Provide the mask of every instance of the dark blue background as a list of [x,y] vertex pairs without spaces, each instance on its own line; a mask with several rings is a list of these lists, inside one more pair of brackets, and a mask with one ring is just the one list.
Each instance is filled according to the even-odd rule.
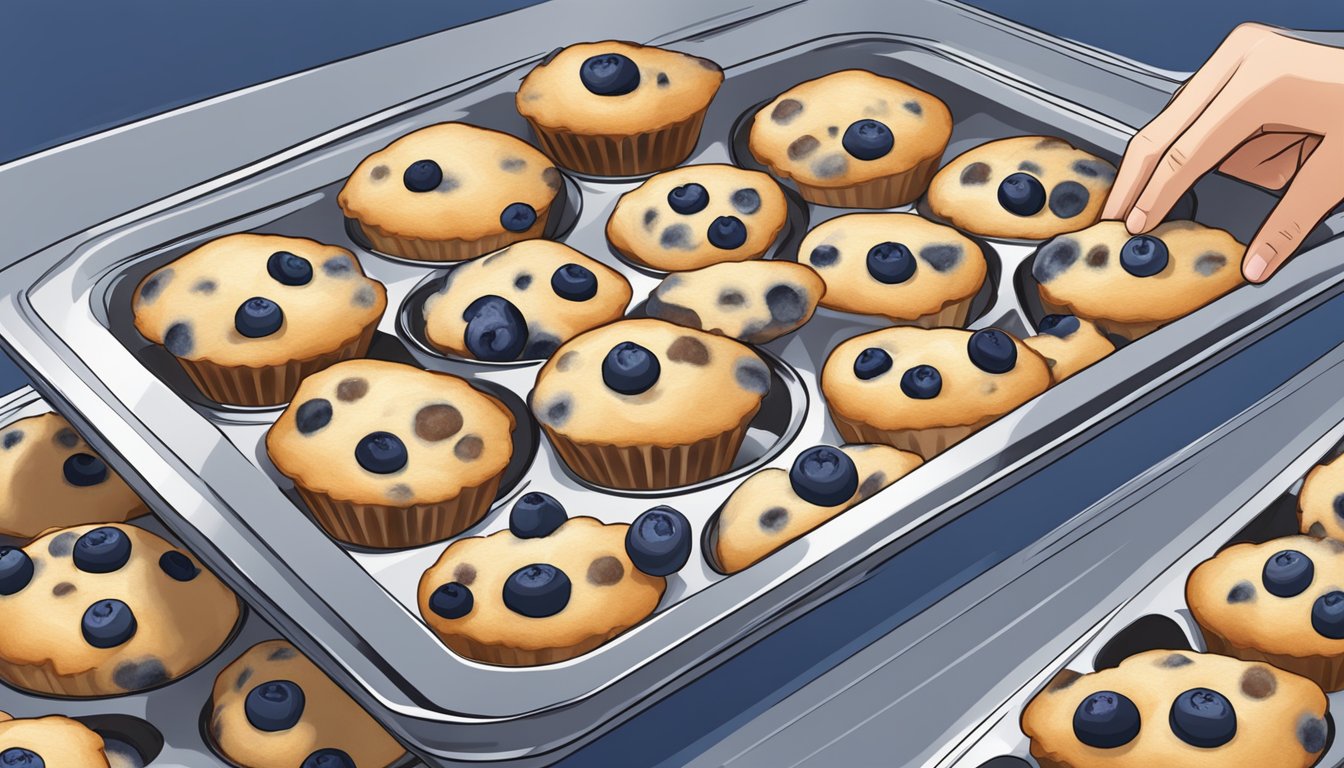
[[[376,4],[351,0],[228,0],[119,0],[112,2],[61,0],[6,0],[0,8],[0,73],[0,105],[0,164],[87,135],[206,98],[490,16],[511,12],[543,0],[491,0],[487,2],[431,2],[427,0],[385,0]],[[1118,3],[1081,0],[970,0],[972,4],[1045,31],[1075,39],[1168,69],[1194,70],[1237,22],[1255,20],[1296,28],[1344,29],[1344,4],[1333,0],[1224,0],[1216,2],[1134,0]],[[0,393],[21,385],[22,377],[0,356]]]

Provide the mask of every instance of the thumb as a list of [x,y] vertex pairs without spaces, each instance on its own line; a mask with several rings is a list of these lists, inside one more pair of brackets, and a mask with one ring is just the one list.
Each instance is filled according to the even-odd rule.
[[1344,165],[1344,144],[1337,136],[1324,140],[1294,177],[1280,200],[1249,245],[1243,265],[1243,273],[1247,280],[1258,283],[1268,279],[1300,245],[1302,241],[1344,196],[1344,179],[1339,171]]

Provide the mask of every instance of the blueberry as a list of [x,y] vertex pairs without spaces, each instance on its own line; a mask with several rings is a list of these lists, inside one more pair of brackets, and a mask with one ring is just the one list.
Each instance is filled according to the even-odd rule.
[[1314,602],[1311,613],[1311,623],[1316,632],[1322,636],[1331,639],[1344,639],[1344,592],[1336,590],[1321,596]]
[[408,456],[405,444],[395,435],[381,430],[369,434],[360,440],[355,449],[355,459],[367,471],[379,474],[389,474],[399,471],[407,464]]
[[433,160],[426,159],[412,163],[405,171],[403,177],[404,184],[409,191],[420,193],[432,191],[442,182],[443,176],[440,166]]
[[344,751],[332,748],[325,748],[314,751],[305,759],[300,768],[358,768],[351,757]]
[[867,252],[867,268],[870,275],[879,282],[886,284],[896,284],[905,282],[915,275],[917,266],[915,257],[906,245],[892,242],[883,242],[875,245]]
[[1046,193],[1040,181],[1030,174],[1018,172],[1010,175],[1001,182],[997,194],[1000,205],[1010,213],[1019,216],[1030,216],[1039,212],[1046,204]]
[[24,748],[14,747],[0,752],[0,766],[19,768],[45,768],[45,761],[36,753]]
[[90,605],[83,615],[81,628],[84,639],[91,646],[102,649],[112,648],[123,644],[128,641],[135,635],[138,625],[133,612],[124,602],[114,599],[105,599]]
[[616,392],[627,395],[636,395],[648,390],[656,383],[660,375],[661,367],[658,358],[647,349],[633,342],[626,341],[619,343],[610,350],[602,363],[602,378],[607,387]]
[[572,586],[569,578],[563,571],[549,564],[536,563],[522,567],[509,576],[503,587],[503,601],[508,608],[516,613],[532,618],[543,618],[557,614],[565,608],[571,596]]
[[129,537],[120,529],[109,526],[103,526],[84,533],[75,543],[73,551],[73,561],[76,568],[87,573],[103,574],[117,571],[127,563],[131,555],[132,545]]
[[0,596],[6,596],[15,594],[25,588],[30,582],[34,574],[34,566],[28,555],[20,548],[5,546],[0,548]]
[[1237,727],[1236,714],[1231,702],[1221,694],[1205,688],[1195,688],[1186,691],[1177,696],[1171,707],[1169,719],[1171,729],[1178,738],[1190,745],[1202,748],[1215,748],[1227,743],[1235,736]]
[[1295,550],[1283,550],[1274,554],[1267,559],[1262,572],[1262,582],[1267,591],[1276,596],[1286,598],[1298,595],[1309,587],[1314,577],[1314,563],[1307,555]]
[[470,589],[461,583],[454,581],[439,586],[431,595],[429,601],[429,608],[435,614],[445,619],[458,619],[467,615],[472,611],[474,604],[474,598]]
[[514,536],[520,538],[540,538],[550,535],[568,519],[565,509],[559,501],[550,495],[542,492],[529,492],[520,497],[511,510],[509,521],[509,527]]
[[900,384],[903,393],[913,399],[932,399],[940,395],[942,383],[941,375],[937,368],[929,365],[918,365],[907,370],[902,376]]
[[1110,691],[1100,691],[1084,699],[1076,709],[1073,719],[1073,731],[1079,741],[1094,748],[1109,749],[1120,747],[1130,742],[1138,735],[1141,725],[1139,712],[1133,701],[1121,694]]
[[333,415],[333,410],[331,402],[324,398],[314,398],[301,403],[295,413],[295,427],[301,435],[309,435],[323,428],[329,424]]
[[1038,325],[1038,332],[1055,336],[1059,338],[1067,338],[1080,329],[1081,325],[1079,319],[1074,315],[1051,314],[1044,316]]
[[968,341],[968,354],[971,361],[978,368],[989,373],[1000,374],[1010,371],[1015,367],[1017,352],[1014,341],[1005,332],[991,328],[974,332]]
[[853,460],[841,450],[832,446],[820,445],[806,449],[795,459],[789,473],[791,487],[797,496],[807,502],[818,506],[833,507],[848,501],[857,491],[859,482],[858,473]]
[[709,242],[719,249],[731,250],[742,246],[747,241],[747,229],[741,220],[734,216],[722,216],[717,218],[710,224],[707,235]]
[[162,571],[174,580],[181,582],[190,582],[201,572],[185,554],[175,550],[171,550],[162,554],[159,560],[159,565]]
[[702,185],[695,183],[687,183],[674,188],[668,193],[667,200],[670,207],[678,214],[688,215],[697,213],[705,208],[710,200],[707,191]]
[[507,230],[511,232],[523,232],[528,230],[536,223],[537,213],[533,207],[525,203],[515,202],[505,207],[500,216],[500,223]]
[[551,285],[554,292],[560,297],[569,301],[582,302],[593,298],[596,294],[598,286],[597,278],[591,270],[579,264],[567,263],[556,269],[551,278]]
[[86,487],[96,485],[105,481],[108,476],[108,470],[104,462],[98,457],[85,453],[77,453],[68,457],[63,464],[62,470],[65,479],[69,484],[79,487]]
[[305,706],[305,693],[296,683],[286,680],[274,680],[257,685],[250,690],[245,699],[244,708],[247,719],[252,726],[258,730],[266,732],[275,732],[287,730],[294,727],[301,719]]
[[313,275],[313,269],[311,263],[306,259],[286,251],[277,251],[270,256],[267,263],[268,274],[279,283],[289,286],[301,286],[311,282]]
[[521,312],[508,300],[496,295],[487,295],[474,300],[463,313],[463,319],[467,321],[465,336],[465,344],[473,356],[483,361],[514,361],[521,355],[527,344],[528,332],[526,322]]
[[629,57],[616,53],[607,53],[590,57],[580,66],[580,78],[585,88],[595,95],[604,96],[616,96],[628,94],[637,88],[640,82],[640,75],[638,67]]
[[856,356],[853,366],[853,370],[856,377],[861,380],[868,380],[881,375],[890,370],[893,364],[892,358],[884,349],[872,347],[862,351]]
[[283,324],[283,311],[275,302],[263,297],[253,297],[242,303],[235,314],[235,327],[240,334],[249,338],[261,338],[277,332]]
[[633,565],[643,573],[653,576],[667,576],[680,570],[688,561],[692,547],[692,533],[690,524],[683,514],[670,506],[660,505],[642,512],[632,523],[626,533],[625,544],[626,553]]
[[1163,271],[1168,264],[1169,256],[1167,247],[1161,239],[1148,235],[1139,235],[1130,238],[1121,249],[1120,262],[1125,271],[1137,277],[1146,277],[1153,276]]
[[842,140],[842,146],[852,156],[860,160],[875,160],[888,154],[894,146],[894,138],[890,129],[883,123],[869,118],[853,122],[845,131]]

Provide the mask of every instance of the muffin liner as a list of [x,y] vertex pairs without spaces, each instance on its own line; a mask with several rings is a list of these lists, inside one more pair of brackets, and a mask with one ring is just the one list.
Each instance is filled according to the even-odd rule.
[[96,670],[67,675],[58,674],[49,661],[39,665],[19,664],[0,659],[0,679],[18,688],[42,694],[58,696],[84,698],[114,695],[125,695],[127,691],[117,688],[100,686],[96,678]]
[[551,207],[542,210],[537,211],[537,220],[531,228],[521,232],[504,232],[473,240],[454,239],[442,240],[432,240],[396,235],[367,222],[359,221],[362,231],[376,251],[407,259],[436,262],[460,262],[493,252],[519,241],[543,237]]
[[484,484],[462,490],[455,498],[436,503],[402,507],[358,503],[336,499],[328,495],[305,488],[296,481],[296,489],[315,519],[328,534],[344,543],[379,549],[401,549],[429,544],[450,538],[477,523],[487,514],[497,495],[501,476],[496,475]]
[[1201,624],[1200,628],[1209,652],[1251,661],[1263,662],[1283,670],[1312,680],[1328,693],[1344,690],[1344,657],[1328,657],[1316,655],[1302,656],[1269,653],[1256,649],[1238,645]]
[[930,329],[944,327],[963,328],[968,321],[973,302],[977,298],[979,290],[964,299],[948,303],[938,311],[918,317],[912,320],[904,320],[890,317],[896,324],[908,324]]
[[523,649],[500,644],[482,643],[463,635],[440,636],[446,645],[457,654],[481,662],[504,666],[532,666],[556,663],[574,658],[597,648],[626,631],[630,627],[621,627],[604,634],[590,636],[571,646],[535,649]]
[[561,166],[585,174],[601,176],[629,176],[653,173],[674,167],[689,157],[696,145],[708,106],[686,119],[655,131],[631,135],[586,135],[548,127],[529,119],[543,151]]
[[874,209],[890,208],[908,204],[914,201],[924,193],[938,169],[939,154],[922,161],[910,170],[897,174],[843,187],[823,187],[806,184],[796,179],[792,179],[801,196],[809,202],[823,206]]
[[304,378],[343,360],[364,357],[376,332],[377,319],[373,319],[360,335],[335,350],[310,358],[289,361],[285,365],[264,367],[227,366],[204,360],[177,359],[184,371],[202,393],[214,402],[244,406],[266,406],[279,405],[289,401]]
[[927,461],[968,437],[994,421],[996,417],[983,419],[975,424],[918,429],[884,430],[842,416],[833,409],[828,409],[844,443],[877,443],[889,445],[898,449],[916,453]]
[[576,475],[598,486],[628,490],[658,490],[694,484],[723,474],[729,471],[745,437],[749,425],[759,409],[758,404],[732,429],[689,444],[666,447],[650,445],[622,446],[618,445],[574,442],[543,424],[543,429],[563,461]]

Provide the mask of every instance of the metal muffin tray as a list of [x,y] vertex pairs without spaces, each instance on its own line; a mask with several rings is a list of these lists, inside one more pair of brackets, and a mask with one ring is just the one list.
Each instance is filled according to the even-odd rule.
[[[1111,356],[1000,420],[860,505],[740,573],[726,578],[708,565],[698,546],[651,618],[598,649],[568,662],[531,668],[503,668],[473,662],[448,651],[420,620],[415,604],[415,584],[447,544],[388,552],[363,551],[334,542],[311,520],[266,456],[262,438],[280,410],[219,406],[202,399],[167,353],[137,335],[130,320],[130,293],[142,276],[211,238],[246,231],[310,237],[354,250],[367,273],[387,285],[390,303],[369,355],[455,373],[506,399],[519,419],[517,460],[491,513],[464,537],[503,529],[511,501],[526,488],[553,493],[574,513],[627,522],[655,502],[677,506],[700,530],[744,475],[762,466],[787,466],[803,447],[838,441],[816,384],[825,355],[843,339],[890,324],[882,320],[821,309],[803,329],[763,347],[775,373],[772,392],[732,473],[689,488],[639,493],[596,490],[572,476],[536,432],[523,404],[540,363],[489,365],[439,355],[424,343],[415,321],[416,307],[445,267],[385,257],[363,247],[334,200],[346,176],[362,158],[412,130],[440,121],[459,120],[530,138],[512,95],[529,65],[480,75],[461,88],[424,98],[347,126],[239,172],[229,183],[169,206],[154,207],[34,271],[32,281],[0,305],[0,316],[30,326],[47,349],[23,345],[40,367],[68,367],[73,378],[52,384],[78,402],[71,415],[187,544],[411,747],[440,765],[492,761],[532,765],[546,764],[630,717],[801,611],[862,579],[870,568],[966,509],[965,500],[1002,485],[1144,406],[1152,398],[1249,343],[1274,321],[1338,287],[1344,271],[1325,261],[1295,265],[1267,288],[1238,291]],[[1129,134],[1124,125],[1061,98],[951,45],[894,34],[835,35],[749,58],[749,28],[734,27],[665,45],[720,62],[727,74],[689,164],[719,162],[754,165],[741,137],[755,109],[794,83],[844,68],[861,68],[905,80],[944,99],[956,122],[944,161],[987,139],[1049,133],[1116,162]],[[635,289],[633,312],[658,280],[610,252],[602,229],[618,197],[641,181],[587,179],[570,174],[556,233],[569,245],[624,272]],[[1027,264],[1036,242],[984,240],[991,278],[970,325],[1029,334],[1039,316]],[[1214,176],[1200,184],[1182,211],[1245,240],[1273,199],[1261,191]],[[846,210],[807,206],[796,200],[772,258],[793,259],[805,230]],[[1114,86],[1135,86],[1115,69]]]
[[[1030,744],[1019,725],[1025,706],[1057,675],[1067,671],[1083,674],[1115,667],[1126,658],[1148,650],[1207,651],[1200,628],[1185,602],[1185,586],[1188,575],[1201,563],[1233,544],[1265,542],[1301,533],[1297,517],[1299,497],[1306,472],[1344,452],[1344,411],[1337,397],[1332,408],[1327,406],[1299,442],[1305,447],[1299,454],[1294,447],[1285,465],[1263,483],[1256,483],[1254,494],[1225,514],[1214,504],[1205,517],[1214,522],[1213,530],[1193,525],[1191,542],[1181,542],[1183,552],[1169,565],[1162,564],[1144,577],[1152,580],[1087,632],[979,723],[971,735],[936,765],[942,768],[1027,768],[1039,765],[1030,753]],[[1344,712],[1344,691],[1328,694],[1328,742],[1316,766],[1344,766],[1344,739],[1338,739],[1337,720]],[[1343,356],[1337,348],[1328,362],[1337,369]],[[1327,384],[1319,370],[1317,386]]]

